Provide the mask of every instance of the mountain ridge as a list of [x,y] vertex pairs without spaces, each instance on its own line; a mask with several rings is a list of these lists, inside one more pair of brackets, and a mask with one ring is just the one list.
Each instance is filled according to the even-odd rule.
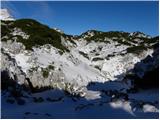
[[[102,32],[93,30],[89,31],[86,32],[76,38],[74,36],[63,34],[65,33],[60,33],[55,30],[53,30],[47,26],[40,23],[34,20],[30,19],[19,19],[21,20],[17,20],[8,22],[2,21],[2,29],[3,33],[5,33],[5,29],[7,34],[2,35],[2,41],[4,41],[4,46],[9,46],[5,43],[10,39],[11,40],[11,44],[10,45],[14,43],[15,45],[18,42],[22,43],[23,49],[27,52],[26,50],[30,50],[34,53],[35,50],[46,49],[47,51],[51,49],[51,46],[55,47],[59,53],[59,54],[63,56],[63,54],[68,56],[69,57],[71,53],[72,59],[79,59],[73,57],[72,54],[75,54],[73,50],[78,50],[78,54],[83,57],[85,57],[81,59],[84,60],[88,63],[90,61],[97,63],[95,62],[103,61],[109,59],[110,57],[113,58],[117,55],[117,58],[119,54],[121,58],[123,56],[124,56],[129,53],[137,55],[144,51],[151,50],[152,52],[152,47],[153,45],[158,43],[157,39],[156,38],[158,37],[151,38],[141,33],[138,33],[138,35],[144,35],[140,37],[131,36],[131,34],[126,32],[110,31],[112,32]],[[108,52],[106,57],[104,58],[103,54],[103,51],[101,56],[100,50],[101,52],[104,48],[109,49],[104,47],[108,44],[108,47],[115,47],[114,49],[110,51],[111,53]],[[92,32],[97,34],[92,35],[91,37],[87,34],[92,34]],[[97,43],[98,47],[97,49],[95,45],[95,43],[96,45]],[[2,46],[3,50],[7,49]],[[5,38],[9,36],[11,37],[7,38]],[[96,48],[95,49],[92,50],[92,48]],[[103,64],[101,62],[101,64],[99,67]],[[134,34],[137,36],[137,33]],[[82,49],[84,46],[84,50]],[[83,36],[86,35],[88,36]],[[80,44],[82,43],[83,45]],[[70,53],[65,53],[68,52]]]

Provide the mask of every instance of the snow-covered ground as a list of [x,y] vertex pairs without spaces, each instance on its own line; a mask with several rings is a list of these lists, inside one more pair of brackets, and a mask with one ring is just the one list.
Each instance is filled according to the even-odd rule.
[[[107,96],[99,97],[95,96],[94,99],[88,99],[89,96],[86,96],[86,98],[82,98],[70,97],[65,95],[64,92],[57,90],[51,90],[43,92],[33,94],[28,98],[24,98],[27,102],[23,105],[17,105],[17,103],[16,102],[12,104],[6,102],[6,98],[2,95],[2,118],[117,118],[121,119],[128,118],[144,118],[142,119],[148,118],[146,119],[153,118],[158,118],[159,113],[158,112],[158,103],[156,106],[155,103],[158,99],[158,90],[143,91],[137,94],[129,94],[129,99],[130,100],[126,101],[123,99],[118,99],[114,101],[110,101],[111,97]],[[40,102],[33,102],[33,97],[37,98],[42,97],[44,101]],[[141,106],[139,105],[140,101],[145,103]],[[92,95],[91,90],[89,94],[90,95]]]

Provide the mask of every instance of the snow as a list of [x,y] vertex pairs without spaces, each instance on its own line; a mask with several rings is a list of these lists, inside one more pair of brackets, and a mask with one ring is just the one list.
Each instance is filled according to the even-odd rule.
[[12,17],[7,9],[0,9],[0,20],[7,20],[5,21],[10,20],[14,20],[14,18]]
[[81,36],[84,38],[86,38],[94,36],[96,34],[91,30],[88,31],[84,34]]
[[142,37],[147,38],[151,38],[151,36],[147,35],[143,34],[145,33],[137,32],[133,32],[129,34],[131,35],[130,36]]
[[132,106],[131,108],[130,102],[118,100],[119,101],[113,102],[110,103],[111,107],[115,108],[116,109],[120,108],[128,112],[133,115],[134,115],[132,111]]
[[21,53],[16,55],[15,54],[15,58],[17,62],[18,66],[20,66],[25,73],[26,73],[27,69],[28,70],[31,65],[29,62],[27,62],[29,59],[29,57]]
[[85,97],[88,101],[89,100],[100,99],[102,97],[100,95],[102,94],[98,91],[94,91],[88,90],[84,92],[86,93]]
[[[62,91],[56,90],[49,90],[44,92],[38,93],[34,93],[29,99],[25,98],[26,100],[26,104],[21,106],[22,105],[17,105],[16,103],[12,104],[7,103],[4,96],[2,96],[2,118],[33,118],[53,118],[51,119],[60,118],[62,119],[67,118],[86,118],[90,119],[97,118],[103,118],[107,119],[112,118],[116,119],[116,118],[120,119],[129,118],[153,118],[158,118],[158,110],[153,105],[145,104],[142,109],[142,111],[133,111],[131,101],[126,101],[120,100],[109,102],[106,101],[106,97],[105,99],[100,98],[94,99],[90,99],[78,98],[80,99],[70,97],[65,95]],[[38,97],[43,97],[44,101],[40,103],[36,103],[32,101],[32,97]],[[53,102],[47,101],[48,97],[52,99],[56,99],[62,97],[62,99],[58,101]]]
[[29,35],[28,35],[19,28],[14,28],[11,34],[14,36],[18,36],[17,35],[22,37],[24,39],[28,39],[29,37]]
[[58,32],[63,33],[65,33],[63,31],[57,28],[52,28]]
[[140,91],[139,93],[135,94],[129,94],[130,99],[135,99],[141,101],[145,100],[146,101],[155,102],[153,101],[158,100],[159,94],[158,96],[158,91],[155,89],[150,90]]
[[124,78],[123,77],[123,76],[122,77],[118,75],[120,75],[124,75],[122,74],[131,69],[133,69],[135,63],[141,60],[134,60],[139,58],[137,58],[131,54],[132,55],[123,56],[125,57],[120,56],[114,57],[109,60],[105,61],[102,67],[102,72],[103,70],[106,74],[106,77],[111,80],[113,80],[117,79],[117,75],[119,78],[120,79]]
[[159,111],[156,107],[152,105],[147,104],[143,106],[143,111],[146,112],[159,112]]

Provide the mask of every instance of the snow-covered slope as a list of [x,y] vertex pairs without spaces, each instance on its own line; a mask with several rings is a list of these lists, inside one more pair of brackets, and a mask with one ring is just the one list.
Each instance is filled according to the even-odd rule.
[[6,20],[7,22],[7,20],[11,21],[15,19],[11,16],[11,15],[7,9],[0,9],[0,20]]
[[[156,103],[154,103],[158,98],[158,93],[157,91],[153,91],[141,92],[135,95],[136,94],[130,94],[129,96],[131,100],[132,101],[128,101],[120,100],[110,101],[110,97],[106,96],[103,95],[103,99],[101,98],[96,99],[91,101],[81,98],[72,97],[66,96],[63,92],[55,90],[51,90],[43,92],[39,93],[35,93],[32,97],[26,98],[22,98],[27,102],[23,105],[17,105],[16,101],[12,98],[10,98],[6,103],[6,98],[5,100],[3,96],[2,98],[2,118],[17,118],[15,119],[22,118],[20,119],[30,118],[35,119],[33,118],[43,119],[41,118],[48,119],[59,119],[57,118],[66,119],[82,118],[89,119],[96,119],[94,118],[101,119],[107,119],[105,118],[112,119],[121,119],[119,118],[125,119],[130,118],[135,119],[137,118],[142,119],[157,119],[158,117],[158,104],[154,105],[152,105]],[[9,100],[14,102],[9,104]],[[148,102],[148,101],[152,101],[153,102]]]
[[[133,109],[134,107],[129,104],[134,104],[138,101],[129,98],[121,100],[124,96],[128,95],[130,91],[134,92],[134,86],[133,81],[127,76],[133,73],[142,78],[148,70],[154,69],[158,64],[158,54],[154,54],[155,52],[154,46],[158,44],[158,37],[153,38],[139,32],[131,33],[113,31],[107,32],[92,30],[86,32],[81,35],[77,36],[66,35],[66,34],[50,28],[34,20],[28,19],[20,19],[22,20],[10,21],[2,21],[2,40],[1,44],[2,48],[1,71],[8,71],[10,78],[16,81],[18,85],[27,87],[31,92],[40,90],[45,88],[50,89],[57,88],[70,94],[77,97],[79,96],[84,98],[86,104],[92,100],[95,102],[100,99],[100,103],[92,103],[92,105],[101,104],[103,99],[108,98],[107,106],[111,106],[113,108],[121,108],[125,111],[130,112],[133,116]],[[152,105],[147,102],[143,105],[143,111],[140,107],[142,113],[145,112],[150,111],[147,106],[151,107],[152,112],[158,111],[157,104]],[[89,85],[99,87],[99,84],[104,84],[105,86],[98,90],[89,89]],[[41,105],[43,106],[35,106],[35,108],[45,106],[49,106],[48,102]],[[143,64],[141,62],[150,55],[151,59],[146,60]],[[135,71],[135,64],[138,70],[140,68],[145,70],[142,71]],[[96,112],[98,107],[94,109],[89,112]],[[54,105],[57,106],[62,103],[59,103]],[[83,106],[81,106],[76,109],[83,108]],[[75,116],[69,116],[70,119]],[[32,109],[26,107],[27,110]],[[106,89],[108,85],[109,89]],[[29,102],[28,104],[33,104]],[[6,104],[4,100],[4,104]],[[11,108],[15,106],[11,106]],[[81,112],[77,114],[81,114]]]

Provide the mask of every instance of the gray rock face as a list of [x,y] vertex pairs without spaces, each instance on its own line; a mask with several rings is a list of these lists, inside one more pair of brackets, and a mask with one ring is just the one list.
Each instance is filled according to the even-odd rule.
[[5,70],[10,72],[9,73],[9,74],[11,78],[17,81],[17,83],[23,85],[21,84],[26,84],[25,77],[26,79],[26,75],[25,74],[17,64],[14,58],[12,58],[9,54],[4,52],[2,48],[1,55],[1,59],[2,57],[1,62],[1,71]]

